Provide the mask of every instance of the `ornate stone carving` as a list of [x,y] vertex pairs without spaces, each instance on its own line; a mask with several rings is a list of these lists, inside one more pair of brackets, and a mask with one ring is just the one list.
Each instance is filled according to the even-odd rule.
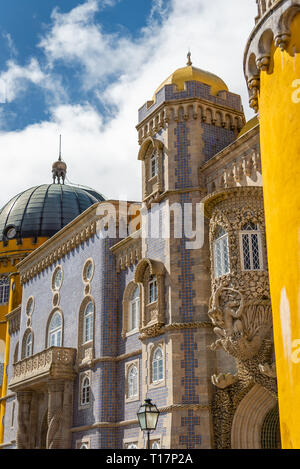
[[8,388],[12,390],[17,390],[27,385],[30,385],[36,381],[43,379],[50,375],[52,378],[73,379],[75,375],[73,367],[75,362],[76,349],[56,347],[52,347],[37,354],[22,360],[13,365],[13,376]]
[[[160,329],[164,326],[165,322],[164,299],[164,265],[160,262],[145,258],[140,261],[137,265],[134,278],[134,282],[141,285],[141,315],[140,332],[151,336],[159,334]],[[156,277],[157,285],[157,297],[155,301],[151,302],[149,298],[149,292],[148,288],[150,279],[154,276]]]
[[[221,348],[235,359],[238,373],[234,375],[225,372],[212,376],[212,382],[217,388],[213,409],[217,447],[230,448],[230,439],[227,434],[231,426],[235,411],[239,402],[254,384],[258,384],[263,387],[275,397],[277,397],[276,377],[272,363],[273,352],[272,321],[272,314],[269,290],[266,255],[266,250],[262,190],[258,187],[243,187],[226,190],[216,193],[205,199],[206,207],[206,213],[210,218],[210,245],[212,272],[212,294],[208,315],[212,322],[217,339],[211,346],[213,351]],[[242,253],[240,242],[240,232],[243,226],[247,221],[259,225],[264,261],[264,269],[258,270],[243,270]],[[230,272],[226,275],[216,278],[214,274],[213,243],[215,232],[220,225],[227,232],[228,240]]]
[[270,59],[272,51],[273,44],[281,49],[281,51],[287,50],[290,44],[291,36],[291,31],[290,29],[293,18],[300,12],[300,0],[257,0],[258,6],[258,15],[256,19],[256,25],[247,44],[244,57],[244,71],[249,90],[250,100],[250,105],[257,113],[259,105],[258,99],[260,74],[269,70]]

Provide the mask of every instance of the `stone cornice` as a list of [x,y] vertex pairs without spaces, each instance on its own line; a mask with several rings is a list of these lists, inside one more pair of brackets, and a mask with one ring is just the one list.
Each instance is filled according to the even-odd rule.
[[[242,117],[244,116],[243,110],[238,110],[206,99],[197,97],[190,97],[187,98],[172,100],[165,101],[162,103],[141,121],[136,125],[136,129],[138,130],[142,127],[149,121],[153,119],[154,115],[162,111],[166,107],[174,107],[186,105],[190,105],[191,103],[196,102],[204,105],[209,107],[213,107],[221,111],[228,112],[233,113],[231,114],[236,114]],[[235,93],[231,93],[229,94],[239,96]]]
[[234,197],[248,196],[253,197],[255,193],[262,194],[263,190],[262,186],[242,186],[238,187],[223,189],[210,194],[201,201],[205,204],[205,216],[210,219],[213,208],[221,201]]
[[164,325],[160,327],[155,329],[155,328],[151,329],[147,332],[146,330],[141,334],[139,338],[142,341],[150,339],[148,338],[156,337],[162,335],[166,333],[170,333],[185,329],[201,329],[205,328],[212,329],[213,327],[212,323],[210,322],[194,322],[192,323],[175,323]]
[[96,222],[98,218],[96,214],[96,211],[99,204],[97,203],[90,207],[82,214],[57,233],[19,263],[17,266],[21,276],[21,282],[22,284],[31,279],[43,270],[55,262],[84,241],[88,239],[96,233]]
[[92,368],[99,363],[108,362],[119,362],[138,355],[141,355],[143,349],[139,349],[134,351],[120,355],[114,357],[108,356],[100,357],[92,360],[88,363],[83,364],[79,366],[79,369],[90,368]]
[[20,329],[21,306],[21,305],[18,306],[18,307],[13,310],[5,316],[6,319],[9,323],[9,333],[10,335],[16,332]]
[[[73,427],[70,431],[74,433],[90,430],[97,428],[117,428],[121,427],[134,425],[138,425],[138,419],[131,419],[133,420],[128,420],[116,422],[97,422],[91,425],[80,426],[78,427]],[[158,407],[158,409],[161,414],[166,413],[170,413],[178,411],[194,410],[195,411],[211,411],[211,404],[209,403],[207,404],[172,404],[168,406],[162,407]]]
[[[101,204],[102,212],[105,208],[105,205],[114,205],[116,209],[116,226],[118,226],[120,201],[112,200],[106,200],[106,201],[95,204],[89,208],[79,216],[33,252],[17,265],[21,276],[21,285],[27,282],[51,265],[81,244],[96,234],[97,230],[97,223],[104,215],[98,215],[98,208]],[[127,206],[136,202],[126,202]]]
[[122,248],[127,247],[137,240],[140,239],[141,234],[141,230],[137,230],[137,231],[133,233],[129,236],[126,238],[125,238],[111,247],[110,246],[110,250],[115,254],[119,252],[118,251],[124,249]]

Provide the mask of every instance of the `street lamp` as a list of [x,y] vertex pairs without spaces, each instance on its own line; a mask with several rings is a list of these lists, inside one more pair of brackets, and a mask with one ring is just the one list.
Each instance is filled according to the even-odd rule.
[[150,449],[150,432],[155,430],[158,422],[159,412],[155,404],[151,403],[151,399],[145,399],[145,402],[140,407],[137,413],[139,424],[142,431],[147,432],[147,449]]

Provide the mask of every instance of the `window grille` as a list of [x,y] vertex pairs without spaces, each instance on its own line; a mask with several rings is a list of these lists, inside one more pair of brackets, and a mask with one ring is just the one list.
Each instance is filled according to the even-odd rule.
[[1,279],[0,280],[0,304],[7,304],[9,300],[9,286],[10,288],[9,282],[9,278],[3,278]]
[[266,416],[262,426],[261,435],[261,449],[281,449],[280,423],[279,418],[279,414],[278,405],[274,408],[270,410]]
[[222,227],[219,227],[216,234],[213,246],[214,256],[214,270],[215,278],[218,278],[229,273],[230,271],[229,258],[228,235]]
[[262,270],[263,266],[262,254],[261,241],[261,234],[259,229],[257,225],[253,223],[249,222],[243,226],[241,232],[241,240],[242,260],[243,270]]

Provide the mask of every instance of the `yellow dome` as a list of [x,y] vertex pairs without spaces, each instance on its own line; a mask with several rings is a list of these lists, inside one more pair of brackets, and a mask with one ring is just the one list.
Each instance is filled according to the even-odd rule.
[[154,94],[153,100],[155,101],[155,95],[166,85],[174,84],[177,85],[178,92],[184,90],[184,83],[188,81],[197,81],[211,86],[211,95],[217,95],[219,91],[228,91],[228,87],[221,78],[211,73],[192,66],[193,65],[187,65],[186,67],[180,68],[170,75],[157,89]]
[[245,133],[249,131],[255,127],[259,124],[258,116],[255,116],[255,117],[249,120],[242,129],[238,135],[237,139],[238,138],[245,134]]

